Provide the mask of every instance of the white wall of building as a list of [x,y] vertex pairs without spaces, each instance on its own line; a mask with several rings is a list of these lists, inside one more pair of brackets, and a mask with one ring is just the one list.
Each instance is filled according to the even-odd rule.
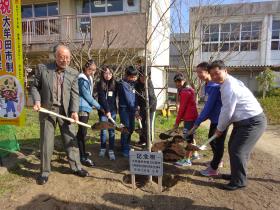
[[153,1],[151,17],[152,18],[151,31],[154,31],[151,38],[150,47],[151,51],[150,52],[151,65],[152,65],[151,71],[152,75],[151,75],[153,83],[155,88],[155,92],[157,99],[158,108],[162,108],[165,102],[166,97],[165,90],[161,90],[161,88],[164,88],[166,84],[166,78],[165,74],[164,67],[169,65],[169,53],[170,31],[170,10],[169,8],[170,4],[170,0],[155,0]]

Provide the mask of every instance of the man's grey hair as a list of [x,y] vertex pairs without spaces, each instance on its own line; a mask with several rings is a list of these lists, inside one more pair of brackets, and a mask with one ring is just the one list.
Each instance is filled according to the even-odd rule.
[[59,49],[64,49],[68,50],[71,55],[71,53],[70,48],[67,46],[63,44],[59,44],[55,46],[54,45],[53,51],[56,57],[56,55]]

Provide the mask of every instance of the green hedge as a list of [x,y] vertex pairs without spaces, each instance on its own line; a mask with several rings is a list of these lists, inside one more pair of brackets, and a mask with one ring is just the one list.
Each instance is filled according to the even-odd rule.
[[280,97],[278,96],[274,96],[276,97],[267,97],[264,99],[259,99],[260,102],[262,106],[267,117],[269,125],[270,124],[280,124]]

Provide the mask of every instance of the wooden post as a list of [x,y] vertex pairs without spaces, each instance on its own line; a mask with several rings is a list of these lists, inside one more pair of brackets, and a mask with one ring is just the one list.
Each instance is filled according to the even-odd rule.
[[136,185],[135,176],[134,174],[131,174],[132,184],[133,189],[135,190],[136,189]]
[[[136,183],[135,174],[131,174],[132,187],[135,191],[136,187]],[[134,149],[131,149],[131,151],[134,151]]]
[[161,193],[162,191],[162,176],[159,176],[158,179],[158,192]]
[[[161,193],[162,191],[162,176],[159,176],[158,179],[158,192]],[[162,153],[163,152],[159,150],[158,153]]]

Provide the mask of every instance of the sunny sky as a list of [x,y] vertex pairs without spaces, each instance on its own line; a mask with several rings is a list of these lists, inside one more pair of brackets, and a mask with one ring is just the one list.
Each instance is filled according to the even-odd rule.
[[[181,25],[185,25],[184,29],[181,28],[182,31],[180,32],[188,32],[189,28],[188,27],[189,12],[189,8],[192,7],[199,5],[199,2],[207,2],[206,5],[223,4],[242,3],[261,2],[270,1],[274,1],[272,0],[199,0],[201,1],[195,0],[183,0],[177,2],[181,2],[181,6],[178,7],[181,8],[181,15],[183,24]],[[177,14],[174,8],[172,9],[171,10],[171,16],[172,28],[173,28],[172,32],[180,33],[179,21],[177,17],[176,19]],[[273,0],[276,1],[280,1],[278,0]]]

